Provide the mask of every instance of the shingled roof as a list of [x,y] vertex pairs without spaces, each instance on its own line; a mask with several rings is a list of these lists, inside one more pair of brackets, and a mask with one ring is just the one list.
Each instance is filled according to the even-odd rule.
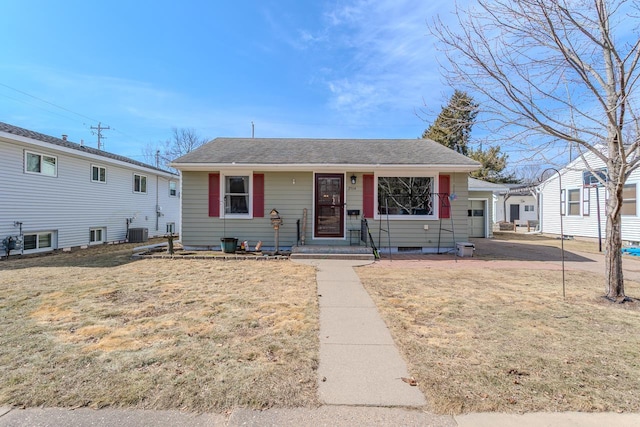
[[172,165],[177,168],[201,165],[356,165],[414,166],[419,167],[445,166],[456,167],[470,171],[479,168],[479,163],[442,145],[428,139],[309,139],[287,138],[216,138],[203,146],[173,161]]
[[100,150],[94,148],[40,133],[5,123],[0,121],[0,132],[4,132],[59,146],[79,151],[80,152],[92,154],[146,168],[169,174],[176,175],[173,173],[142,162],[137,161],[127,157]]

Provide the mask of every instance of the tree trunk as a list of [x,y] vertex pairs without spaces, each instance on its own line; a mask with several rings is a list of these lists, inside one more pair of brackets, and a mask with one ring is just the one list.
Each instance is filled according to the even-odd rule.
[[613,301],[620,302],[625,299],[624,285],[622,265],[622,255],[621,218],[622,192],[623,184],[619,184],[615,182],[609,181],[607,185],[609,192],[609,197],[606,208],[607,214],[605,248],[605,287],[606,297]]

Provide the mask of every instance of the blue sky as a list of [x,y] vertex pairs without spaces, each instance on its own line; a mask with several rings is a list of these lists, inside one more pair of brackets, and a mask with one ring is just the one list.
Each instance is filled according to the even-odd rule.
[[416,138],[429,125],[415,113],[424,110],[432,120],[453,91],[441,78],[433,38],[428,35],[427,22],[438,14],[447,20],[454,6],[451,1],[390,0],[298,1],[287,0],[239,1],[119,1],[23,0],[5,2],[0,20],[0,54],[0,121],[56,136],[68,134],[70,140],[96,146],[96,138],[89,129],[99,123],[112,129],[104,132],[106,150],[140,159],[144,146],[169,139],[172,127],[194,128],[202,137],[232,136],[249,137],[253,120],[257,137]]

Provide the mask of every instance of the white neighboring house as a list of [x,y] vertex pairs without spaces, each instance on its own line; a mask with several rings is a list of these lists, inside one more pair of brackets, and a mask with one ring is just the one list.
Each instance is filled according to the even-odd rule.
[[[590,165],[593,170],[605,170],[605,164],[590,152],[575,160],[560,171],[561,176],[562,188],[559,187],[559,176],[555,173],[539,186],[541,213],[541,232],[560,235],[560,218],[562,217],[564,235],[581,237],[596,238],[600,235],[604,240],[606,231],[606,190],[587,170],[585,163]],[[640,221],[637,201],[640,178],[640,170],[635,170],[625,184],[623,192],[622,221],[622,240],[631,243],[640,242]],[[598,226],[598,216],[600,220],[600,232]],[[586,186],[585,181],[594,183]]]
[[499,194],[496,206],[496,222],[506,222],[515,223],[519,226],[526,226],[529,221],[539,221],[539,209],[536,188],[520,184],[504,184],[507,189]]
[[136,234],[147,234],[151,237],[179,231],[180,210],[179,206],[180,176],[131,159],[68,141],[64,135],[63,140],[0,122],[0,193],[2,204],[0,211],[0,256],[7,255],[3,239],[18,237],[22,242],[22,250],[10,250],[10,255],[21,253],[25,254],[114,242],[126,241],[130,229],[136,229]]

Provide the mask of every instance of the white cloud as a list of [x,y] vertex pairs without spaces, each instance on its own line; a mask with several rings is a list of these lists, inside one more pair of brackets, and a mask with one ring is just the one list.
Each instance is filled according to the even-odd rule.
[[347,59],[343,64],[331,64],[331,72],[325,74],[325,83],[330,93],[329,105],[340,111],[356,115],[362,115],[381,110],[418,108],[422,103],[422,99],[431,99],[439,105],[442,86],[437,60],[437,52],[428,34],[427,23],[438,14],[446,14],[452,3],[443,1],[419,2],[408,0],[393,0],[381,1],[353,0],[339,5],[325,13],[327,42],[337,49],[342,49]]

